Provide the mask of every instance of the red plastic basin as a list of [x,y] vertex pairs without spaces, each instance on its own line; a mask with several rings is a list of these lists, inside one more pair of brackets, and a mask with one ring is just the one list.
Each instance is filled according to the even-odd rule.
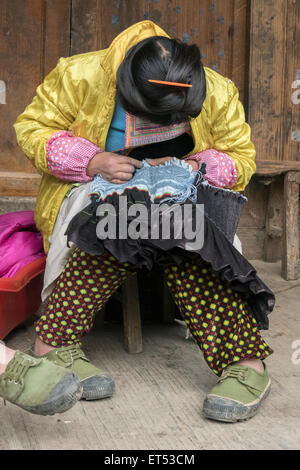
[[32,262],[18,271],[14,277],[8,278],[0,278],[0,339],[4,338],[16,327],[33,316],[38,309],[41,303],[41,292],[43,284],[43,274],[45,269],[46,259],[46,255]]

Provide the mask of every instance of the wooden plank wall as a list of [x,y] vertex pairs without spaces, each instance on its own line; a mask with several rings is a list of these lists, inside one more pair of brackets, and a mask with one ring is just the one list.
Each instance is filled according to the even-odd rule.
[[278,169],[300,168],[300,96],[295,89],[300,88],[300,0],[251,0],[250,37],[249,92],[249,122],[252,128],[253,140],[256,146],[258,167],[261,173]]
[[70,40],[70,2],[65,0],[53,0],[49,1],[33,0],[1,0],[0,5],[0,78],[6,87],[6,95],[5,104],[0,104],[0,195],[9,196],[36,196],[40,177],[29,161],[17,146],[14,130],[12,126],[18,116],[31,101],[35,94],[36,87],[40,84],[44,77],[55,65],[59,56],[69,56]]
[[156,23],[172,37],[176,37],[190,44],[196,43],[201,50],[203,63],[224,75],[229,77],[237,84],[243,100],[245,93],[247,62],[247,10],[250,1],[244,0],[214,0],[175,0],[116,0],[108,2],[92,0],[72,0],[72,22],[71,53],[76,54],[106,48],[118,34],[136,22],[148,19]]

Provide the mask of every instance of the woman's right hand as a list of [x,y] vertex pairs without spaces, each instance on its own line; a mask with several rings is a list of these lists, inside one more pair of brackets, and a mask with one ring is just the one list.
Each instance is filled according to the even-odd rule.
[[123,184],[131,179],[136,169],[141,167],[142,163],[139,161],[130,157],[126,156],[119,155],[111,152],[102,152],[97,154],[90,160],[88,165],[86,169],[86,174],[91,177],[95,175],[100,173],[103,178],[107,181],[118,184]]

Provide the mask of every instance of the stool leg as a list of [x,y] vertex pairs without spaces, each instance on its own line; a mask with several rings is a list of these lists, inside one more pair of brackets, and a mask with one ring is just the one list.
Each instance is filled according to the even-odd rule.
[[280,252],[283,233],[282,221],[283,217],[282,195],[284,191],[282,179],[274,177],[274,180],[269,185],[265,230],[264,245],[263,260],[267,262],[274,262],[283,257]]
[[283,245],[282,270],[282,276],[287,280],[291,280],[298,279],[299,275],[299,182],[297,173],[291,172],[287,172],[285,176],[284,185],[284,222]]
[[138,288],[137,275],[135,274],[128,277],[122,288],[122,298],[124,329],[124,346],[126,351],[130,353],[138,353],[142,352],[142,339],[141,320]]

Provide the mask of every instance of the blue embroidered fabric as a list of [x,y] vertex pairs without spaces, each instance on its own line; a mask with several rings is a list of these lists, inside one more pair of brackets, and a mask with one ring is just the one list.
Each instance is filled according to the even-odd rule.
[[[96,175],[91,185],[91,193],[99,195],[98,201],[103,200],[108,196],[114,194],[123,194],[125,190],[134,188],[148,192],[151,202],[155,202],[155,199],[162,198],[161,202],[171,201],[175,203],[183,202],[188,199],[195,203],[197,198],[196,189],[194,182],[198,172],[194,171],[190,165],[179,159],[174,158],[158,166],[152,166],[145,160],[142,161],[142,167],[137,169],[131,179],[127,182],[123,184],[114,184],[103,179],[101,175]],[[205,180],[203,184],[208,184]]]

